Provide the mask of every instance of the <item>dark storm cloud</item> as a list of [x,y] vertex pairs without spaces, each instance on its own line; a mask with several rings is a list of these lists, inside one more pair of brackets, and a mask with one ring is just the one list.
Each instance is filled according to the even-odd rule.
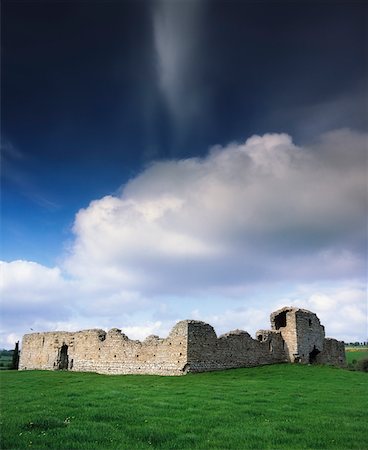
[[[91,3],[82,2],[64,3],[5,2],[3,30],[3,122],[10,140],[21,149],[41,155],[51,164],[72,158],[76,165],[88,164],[89,170],[96,170],[93,163],[103,151],[109,154],[110,161],[105,161],[110,171],[116,163],[136,165],[151,154],[156,158],[172,154],[177,144],[177,156],[193,156],[217,142],[225,143],[256,132],[287,131],[298,138],[306,118],[309,123],[323,105],[331,105],[327,121],[322,116],[314,126],[318,133],[343,126],[362,128],[362,91],[357,92],[356,86],[365,87],[366,69],[364,3],[325,4],[221,1],[173,2],[164,0],[155,2]],[[338,117],[332,112],[337,101]]]

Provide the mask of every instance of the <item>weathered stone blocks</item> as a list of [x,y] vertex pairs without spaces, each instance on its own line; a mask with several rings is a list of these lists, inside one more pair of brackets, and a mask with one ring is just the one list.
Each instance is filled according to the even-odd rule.
[[317,363],[341,366],[345,364],[344,344],[333,339],[325,339],[324,329],[315,313],[298,308],[286,307],[271,314],[271,330],[259,330],[254,340],[246,331],[235,330],[218,337],[211,325],[199,321],[187,320],[176,323],[167,338],[161,338],[153,335],[148,337],[143,341],[131,340],[116,327],[108,332],[98,329],[75,332],[51,332],[27,334],[23,338],[19,369],[24,370],[38,369],[49,370],[89,371],[107,374],[141,374],[180,375],[190,372],[199,372],[286,362]]

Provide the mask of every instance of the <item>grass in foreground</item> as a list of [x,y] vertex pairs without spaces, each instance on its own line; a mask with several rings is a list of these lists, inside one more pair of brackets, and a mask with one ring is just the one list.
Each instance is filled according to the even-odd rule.
[[358,448],[368,448],[368,428],[367,424],[368,394],[367,374],[328,367],[293,365],[276,365],[245,369],[240,369],[178,377],[138,376],[107,376],[89,373],[55,372],[18,372],[4,371],[0,373],[2,400],[1,449],[31,448],[44,449],[145,449],[149,448],[172,449],[242,449]]

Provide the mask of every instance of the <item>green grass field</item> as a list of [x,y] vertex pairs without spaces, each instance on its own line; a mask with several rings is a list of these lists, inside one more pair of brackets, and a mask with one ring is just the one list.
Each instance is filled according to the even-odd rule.
[[144,376],[107,376],[89,373],[31,371],[27,372],[5,371],[0,372],[1,390],[1,449],[31,448],[42,449],[144,449],[152,448],[173,449],[277,449],[368,448],[368,377],[366,373],[326,367],[287,364],[174,377]]
[[368,348],[358,348],[350,347],[345,350],[347,363],[352,365],[353,361],[357,362],[363,359],[368,359]]

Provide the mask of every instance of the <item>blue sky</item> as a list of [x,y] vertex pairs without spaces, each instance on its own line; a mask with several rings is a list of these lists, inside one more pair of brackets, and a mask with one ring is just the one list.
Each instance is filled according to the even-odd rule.
[[367,208],[367,43],[366,6],[363,2],[254,2],[215,0],[181,1],[61,2],[3,1],[2,15],[1,134],[2,139],[1,200],[2,317],[0,346],[9,346],[32,328],[36,330],[122,327],[132,337],[167,333],[176,320],[194,318],[210,322],[219,333],[241,327],[251,332],[268,326],[268,313],[288,303],[306,307],[320,314],[328,335],[348,340],[366,340],[367,334]]

